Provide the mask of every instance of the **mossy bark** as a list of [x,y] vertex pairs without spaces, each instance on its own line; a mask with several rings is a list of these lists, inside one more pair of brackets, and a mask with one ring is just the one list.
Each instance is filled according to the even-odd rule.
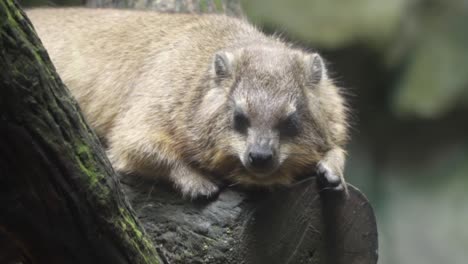
[[27,17],[13,0],[1,0],[0,5],[0,247],[0,262],[49,263],[160,263],[158,255],[134,214],[120,188],[113,171],[98,140],[86,123],[76,103],[60,79]]

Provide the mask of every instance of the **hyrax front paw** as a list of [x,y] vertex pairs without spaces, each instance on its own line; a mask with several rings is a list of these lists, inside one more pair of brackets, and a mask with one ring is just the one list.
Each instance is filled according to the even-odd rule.
[[319,184],[325,189],[328,189],[336,191],[343,191],[345,188],[344,184],[345,184],[340,176],[334,172],[333,171],[330,167],[323,163],[319,163],[317,167],[317,172]]
[[192,181],[189,181],[180,186],[181,191],[184,197],[187,197],[193,200],[194,199],[203,197],[208,198],[212,197],[217,195],[219,191],[219,187],[215,184],[207,179],[200,178]]
[[176,186],[181,192],[183,196],[189,198],[193,200],[194,199],[203,197],[208,198],[216,196],[219,192],[219,187],[214,183],[196,172],[184,167],[182,168],[180,167],[172,171],[171,177],[174,181]]

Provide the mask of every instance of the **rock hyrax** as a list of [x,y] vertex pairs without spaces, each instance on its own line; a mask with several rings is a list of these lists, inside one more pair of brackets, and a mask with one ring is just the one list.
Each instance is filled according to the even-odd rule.
[[328,75],[323,60],[318,54],[297,49],[275,37],[267,36],[245,21],[220,15],[163,14],[147,11],[75,8],[71,9],[34,9],[27,13],[50,55],[61,77],[79,103],[88,121],[106,144],[108,155],[116,171],[154,177],[166,177],[186,196],[193,198],[199,196],[210,196],[218,191],[217,181],[221,179],[245,185],[258,185],[269,186],[291,184],[296,177],[317,170],[319,175],[330,188],[345,190],[343,175],[345,156],[343,148],[347,138],[346,108],[340,92]]

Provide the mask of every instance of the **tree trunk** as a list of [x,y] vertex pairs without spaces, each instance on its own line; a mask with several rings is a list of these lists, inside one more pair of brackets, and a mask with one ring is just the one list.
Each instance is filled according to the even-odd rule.
[[136,219],[123,194],[112,169],[96,137],[86,124],[76,104],[56,73],[48,56],[25,15],[13,0],[1,0],[0,5],[0,149],[0,262],[49,263],[161,263],[152,244]]
[[[70,97],[51,65],[50,61],[25,17],[10,0],[2,0],[0,7],[1,27],[0,50],[1,54],[0,75],[0,249],[0,263],[18,262],[33,263],[219,263],[227,264],[298,263],[348,263],[372,264],[377,262],[377,233],[375,219],[371,206],[363,195],[351,185],[349,198],[333,192],[321,191],[312,177],[287,188],[278,189],[273,192],[227,188],[214,200],[193,202],[182,199],[178,193],[164,184],[144,181],[128,176],[122,178],[123,186],[117,182],[99,143],[84,121],[76,104]],[[148,235],[143,231],[124,197],[129,199]],[[133,1],[112,0],[127,5]],[[152,245],[157,246],[158,256]]]

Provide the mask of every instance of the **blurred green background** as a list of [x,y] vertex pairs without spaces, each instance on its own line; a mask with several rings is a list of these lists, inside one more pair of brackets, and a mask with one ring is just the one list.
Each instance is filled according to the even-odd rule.
[[[242,7],[248,19],[267,32],[278,33],[302,47],[316,49],[327,59],[330,70],[339,85],[343,87],[353,110],[352,121],[352,140],[349,146],[349,156],[346,174],[348,181],[360,188],[368,197],[376,210],[379,232],[380,264],[439,264],[444,263],[457,264],[468,263],[468,0],[249,0],[243,0]],[[157,5],[167,7],[166,2],[178,2],[155,0],[93,0],[111,4],[133,2],[133,7],[153,8]],[[80,0],[22,0],[23,5],[80,5],[86,1]],[[221,1],[198,1],[185,0],[201,10],[218,7]],[[235,5],[237,1],[227,1],[222,2]]]

